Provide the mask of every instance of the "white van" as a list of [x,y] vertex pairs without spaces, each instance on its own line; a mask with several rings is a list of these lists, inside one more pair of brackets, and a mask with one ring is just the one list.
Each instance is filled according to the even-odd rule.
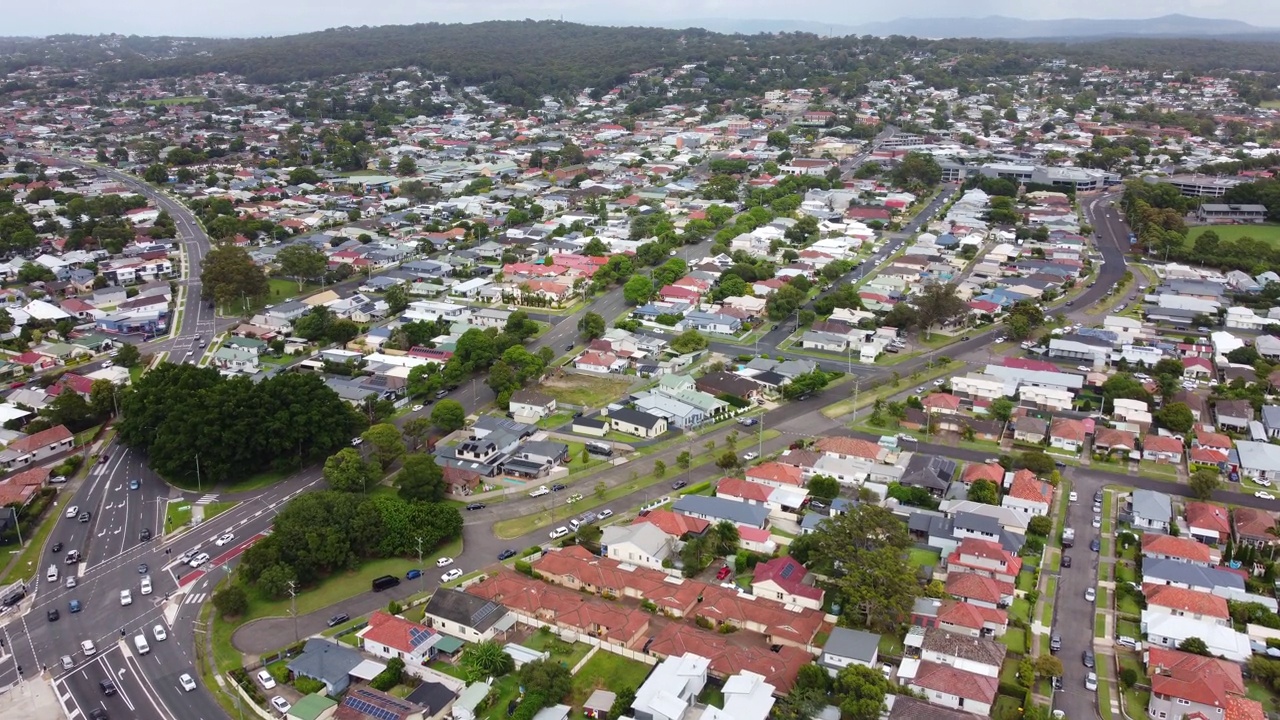
[[51,583],[56,583],[59,578],[59,571],[56,565],[51,564],[48,569],[47,574],[47,581]]
[[133,640],[137,652],[141,655],[145,655],[149,653],[150,649],[146,638],[145,633],[140,633],[134,637]]

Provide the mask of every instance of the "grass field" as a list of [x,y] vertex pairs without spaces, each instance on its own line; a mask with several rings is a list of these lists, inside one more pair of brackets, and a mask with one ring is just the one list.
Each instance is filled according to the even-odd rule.
[[40,556],[50,535],[57,524],[60,514],[65,511],[65,505],[61,503],[51,503],[45,511],[35,532],[33,537],[24,537],[27,544],[10,570],[6,575],[2,583],[6,586],[20,580],[27,580],[35,576],[40,569]]
[[215,502],[207,504],[204,508],[204,520],[208,521],[229,510],[239,503],[227,501],[229,502]]
[[652,669],[649,665],[602,650],[596,653],[573,678],[571,704],[578,709],[595,689],[604,688],[617,690],[628,687],[635,689],[639,687]]
[[1206,230],[1212,229],[1223,241],[1234,241],[1244,237],[1249,237],[1266,242],[1274,247],[1280,247],[1280,224],[1246,224],[1242,225],[1229,225],[1197,226],[1188,229],[1188,238],[1192,242]]
[[538,389],[560,402],[592,409],[597,409],[624,397],[633,380],[626,378],[595,377],[576,374],[566,374],[559,377],[550,378],[542,382]]
[[165,532],[172,532],[190,523],[191,519],[191,503],[183,501],[169,502],[166,507],[166,515]]

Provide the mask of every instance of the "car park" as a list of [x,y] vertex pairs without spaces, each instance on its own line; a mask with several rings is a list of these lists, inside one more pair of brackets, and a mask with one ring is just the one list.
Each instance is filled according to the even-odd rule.
[[463,577],[463,572],[460,568],[455,568],[448,571],[442,575],[441,580],[442,583],[446,583],[457,579]]

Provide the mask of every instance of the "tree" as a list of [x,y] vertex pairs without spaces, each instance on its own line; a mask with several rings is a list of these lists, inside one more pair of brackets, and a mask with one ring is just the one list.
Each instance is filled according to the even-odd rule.
[[1194,417],[1188,405],[1180,402],[1168,403],[1154,414],[1155,419],[1164,427],[1178,433],[1188,433],[1194,425]]
[[404,660],[398,657],[392,657],[386,664],[383,670],[370,681],[370,686],[375,689],[385,692],[390,690],[403,681],[403,677],[405,666]]
[[789,135],[785,132],[776,130],[768,133],[766,139],[768,146],[784,150],[790,147],[791,142]]
[[430,418],[425,416],[417,416],[408,420],[404,425],[402,429],[402,434],[409,444],[408,449],[416,451],[430,434],[432,423]]
[[372,447],[381,470],[385,471],[405,453],[405,442],[399,430],[393,423],[380,423],[372,426],[361,435],[362,439]]
[[941,167],[931,155],[919,152],[909,152],[893,172],[893,180],[908,189],[918,189],[932,187],[936,185],[941,181],[942,175]]
[[413,157],[407,154],[400,157],[395,166],[396,174],[402,176],[415,175],[418,170],[417,163]]
[[520,684],[528,694],[541,694],[552,703],[557,703],[570,692],[572,685],[572,677],[568,668],[556,660],[546,659],[540,659],[524,664],[519,671]]
[[927,338],[934,325],[944,324],[967,313],[968,305],[958,296],[956,283],[930,282],[923,287],[921,291],[913,300],[919,323]]
[[736,454],[733,450],[727,450],[716,459],[716,463],[717,467],[726,472],[732,469],[739,467],[740,461]]
[[828,375],[820,369],[816,369],[807,373],[795,376],[791,381],[783,386],[783,396],[788,399],[796,399],[804,395],[818,393],[829,383],[830,379]]
[[1028,522],[1028,533],[1032,535],[1037,535],[1043,537],[1047,537],[1051,531],[1052,525],[1052,521],[1046,516],[1038,515],[1032,517]]
[[379,471],[374,463],[365,460],[356,448],[344,448],[326,460],[323,470],[324,478],[332,489],[347,492],[367,492],[372,484],[377,483]]
[[908,617],[917,589],[914,577],[902,571],[904,558],[911,543],[904,524],[887,509],[871,504],[860,504],[846,513],[829,518],[814,534],[817,538],[818,555],[823,558],[823,572],[832,576],[834,588],[848,611],[861,615],[867,626],[880,629],[894,628]]
[[1177,649],[1189,653],[1209,657],[1211,654],[1204,640],[1198,637],[1193,636],[1185,639],[1179,644]]
[[320,184],[322,180],[318,173],[312,168],[308,167],[296,167],[288,174],[288,181],[290,185],[299,185],[303,184],[316,185]]
[[736,553],[740,540],[740,533],[736,524],[727,520],[721,520],[712,528],[712,534],[714,545],[714,550],[717,555],[726,556]]
[[987,504],[995,505],[999,504],[999,493],[996,484],[986,479],[980,479],[973,482],[967,492],[966,496],[969,501]]
[[615,692],[615,699],[609,710],[608,718],[622,718],[628,715],[631,711],[631,707],[636,698],[636,692],[634,688],[627,686]]
[[466,420],[466,411],[458,401],[450,399],[445,399],[438,402],[431,412],[431,421],[438,428],[445,432],[452,432],[464,428]]
[[691,453],[686,450],[678,454],[676,460],[677,466],[682,470],[688,470],[691,464]]
[[141,358],[140,352],[136,346],[130,343],[124,343],[118,348],[115,360],[116,364],[126,368],[133,368],[140,362]]
[[484,641],[465,644],[460,657],[459,663],[470,682],[482,681],[488,678],[498,678],[510,673],[514,668],[514,662],[511,656],[495,641]]
[[642,275],[633,275],[625,284],[623,288],[624,299],[630,304],[637,306],[645,304],[653,297],[654,291],[654,285],[652,280],[648,276]]
[[255,263],[244,248],[229,244],[217,246],[206,253],[201,264],[201,298],[225,305],[235,301],[252,299],[256,300],[267,296],[269,292],[269,283],[261,267]]
[[212,602],[222,617],[226,618],[239,616],[248,610],[248,598],[244,589],[241,585],[233,583],[215,592],[212,597]]
[[653,467],[653,476],[660,479],[665,476],[667,468],[666,464],[661,460],[655,460]]
[[673,351],[679,354],[684,354],[706,349],[709,345],[709,340],[695,329],[690,328],[674,338],[671,342],[670,346]]
[[890,690],[888,681],[878,670],[854,664],[842,668],[836,676],[834,683],[834,694],[838,700],[842,718],[850,720],[877,720],[883,712],[885,694]]
[[595,312],[587,312],[579,321],[577,327],[581,336],[589,340],[594,340],[602,337],[606,330],[606,324],[604,318]]
[[438,466],[433,455],[425,453],[415,453],[405,457],[401,470],[396,476],[395,483],[398,487],[398,493],[401,498],[413,502],[437,502],[444,499],[446,488],[442,469]]
[[409,304],[408,294],[406,288],[402,285],[397,284],[390,287],[384,292],[383,299],[387,303],[389,313],[394,316],[397,316],[405,310]]
[[989,414],[995,419],[1002,422],[1008,422],[1010,419],[1015,406],[1013,402],[1007,398],[1001,397],[991,401],[988,410]]
[[162,164],[152,164],[146,168],[143,174],[143,178],[148,182],[159,185],[167,183],[169,179],[168,169]]
[[1208,500],[1222,486],[1218,471],[1210,468],[1202,468],[1195,471],[1189,479],[1189,486],[1193,496],[1200,500]]
[[840,487],[839,482],[833,477],[819,474],[812,477],[807,484],[810,496],[828,501],[835,498],[839,495]]
[[299,293],[303,290],[305,282],[322,276],[328,268],[328,258],[322,251],[306,243],[298,242],[284,247],[276,254],[275,259],[279,266],[282,274],[294,278],[298,285]]

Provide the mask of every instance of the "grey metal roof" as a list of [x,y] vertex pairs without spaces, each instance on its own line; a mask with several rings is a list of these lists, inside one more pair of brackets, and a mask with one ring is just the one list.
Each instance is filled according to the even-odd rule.
[[1149,559],[1143,559],[1142,570],[1144,577],[1160,580],[1170,584],[1180,584],[1195,587],[1222,587],[1243,591],[1245,587],[1242,579],[1237,575],[1230,572],[1213,568],[1208,568],[1172,559]]
[[1145,489],[1138,489],[1133,493],[1131,501],[1133,514],[1138,517],[1157,522],[1168,523],[1172,516],[1172,507],[1170,495]]
[[687,514],[698,515],[719,519],[729,520],[736,523],[749,525],[753,527],[764,527],[769,515],[769,509],[760,505],[752,505],[742,502],[722,498],[697,495],[688,495],[678,499],[671,508],[675,511]]
[[348,674],[364,660],[359,652],[352,648],[326,639],[312,638],[307,640],[303,653],[288,663],[288,669],[295,674],[323,681],[337,687],[345,686]]
[[824,652],[869,663],[875,659],[880,641],[880,635],[863,631],[840,627],[833,629],[826,644],[823,648]]

